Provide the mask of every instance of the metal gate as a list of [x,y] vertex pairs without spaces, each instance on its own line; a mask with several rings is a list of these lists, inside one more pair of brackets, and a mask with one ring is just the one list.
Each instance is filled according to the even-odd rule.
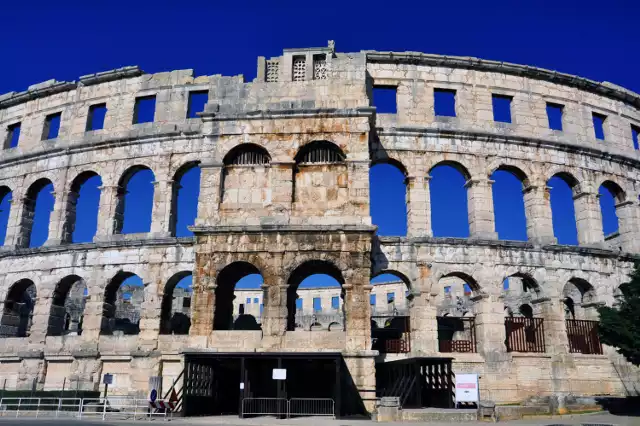
[[319,416],[335,417],[335,400],[328,398],[292,398],[288,400],[284,398],[243,398],[242,405],[241,417],[254,416],[263,416],[270,415],[289,418],[294,417]]

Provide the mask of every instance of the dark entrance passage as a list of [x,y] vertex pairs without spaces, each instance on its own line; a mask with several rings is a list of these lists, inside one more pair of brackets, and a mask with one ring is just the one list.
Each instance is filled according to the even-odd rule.
[[447,408],[453,408],[454,390],[454,375],[451,368],[452,358],[435,358],[417,357],[413,358],[376,364],[376,396],[380,398],[387,396],[400,398],[400,403],[403,408],[424,408],[428,407]]
[[[213,415],[240,415],[242,411],[242,401],[248,398],[278,398],[284,400],[290,400],[304,398],[331,399],[335,404],[335,413],[337,417],[367,415],[362,400],[340,353],[211,353],[195,352],[185,353],[184,406],[184,416]],[[273,380],[273,369],[286,369],[286,380]]]

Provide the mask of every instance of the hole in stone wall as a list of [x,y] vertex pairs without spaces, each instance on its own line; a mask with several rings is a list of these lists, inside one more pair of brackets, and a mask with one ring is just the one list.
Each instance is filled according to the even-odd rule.
[[7,127],[7,134],[4,146],[5,149],[16,148],[18,145],[21,129],[21,123],[17,122]]
[[4,303],[2,317],[0,321],[0,337],[28,337],[30,333],[33,313],[36,301],[36,288],[33,282],[27,279],[24,279],[17,282],[11,286],[7,293]]
[[107,111],[106,103],[92,105],[89,107],[86,127],[86,131],[91,131],[100,130],[104,128],[104,123]]
[[7,244],[6,238],[12,198],[12,191],[8,187],[0,187],[0,246]]
[[432,229],[434,237],[453,237],[468,238],[469,232],[467,191],[465,184],[468,178],[466,171],[460,165],[440,164],[431,169],[430,174],[431,178],[429,184],[430,190]]
[[625,200],[625,196],[621,188],[613,182],[609,181],[605,181],[599,188],[599,200],[602,217],[602,222],[604,235],[608,236],[619,231],[619,221],[616,209],[616,204]]
[[575,212],[574,197],[577,186],[577,181],[572,176],[560,174],[556,174],[546,183],[550,188],[550,201],[552,213],[552,219],[554,234],[557,240],[558,244],[574,245],[578,245],[578,239],[577,226]]
[[143,282],[141,278],[135,274],[124,272],[119,272],[106,287],[101,328],[101,334],[106,335],[135,335],[139,333],[142,308],[145,299]]
[[640,127],[633,125],[631,125],[632,140],[633,146],[635,150],[639,150],[640,148]]
[[137,124],[150,122],[154,121],[156,105],[156,95],[151,96],[139,97],[135,99],[133,119],[133,124]]
[[51,336],[74,335],[81,335],[82,331],[83,315],[87,297],[86,294],[87,288],[85,282],[79,277],[75,275],[71,275],[61,280],[57,285],[54,291],[51,309],[49,317],[47,335]]
[[492,188],[495,222],[495,228],[500,240],[506,240],[527,241],[527,226],[523,190],[524,186],[523,182],[524,176],[521,172],[519,173],[504,169],[498,169],[490,176],[493,181]]
[[59,133],[61,120],[61,113],[54,113],[56,114],[47,115],[45,118],[45,122],[43,130],[42,140],[49,140],[57,138]]
[[405,174],[399,167],[389,163],[380,163],[372,166],[369,173],[370,193],[370,207],[373,224],[378,226],[377,234],[381,236],[405,236],[407,233],[407,206],[406,202],[407,192],[407,188],[405,182]]
[[393,86],[373,86],[372,92],[373,104],[376,108],[376,113],[380,113],[397,114],[397,87]]
[[121,179],[118,190],[118,202],[116,212],[116,233],[128,234],[129,233],[145,233],[150,231],[151,227],[153,205],[155,176],[151,170],[142,166],[137,166],[128,170]]
[[31,186],[28,191],[24,203],[22,222],[22,241],[20,246],[25,247],[40,247],[47,241],[49,234],[49,226],[50,218],[54,205],[53,184],[47,179],[40,179]]
[[444,89],[434,88],[434,110],[436,116],[447,117],[456,117],[456,91],[449,89]]
[[165,285],[161,308],[161,317],[160,334],[172,334],[183,335],[188,334],[191,324],[191,299],[193,294],[192,287],[192,273],[189,271],[184,271],[174,275]]
[[262,303],[256,311],[253,304],[245,307],[245,313],[240,315],[239,306],[249,292],[249,297],[258,297],[263,278],[258,269],[250,263],[242,261],[236,261],[223,268],[219,273],[216,281],[215,298],[214,330],[260,330],[261,326],[258,320],[262,312]]
[[75,243],[92,242],[97,230],[97,225],[100,195],[100,189],[102,182],[100,176],[93,172],[85,172],[78,176],[72,184],[67,203],[67,213],[65,225],[65,232],[64,241]]
[[187,118],[199,118],[197,114],[204,111],[206,104],[208,101],[209,92],[205,90],[206,91],[190,91],[188,95],[188,99]]
[[599,140],[605,140],[605,122],[607,117],[605,115],[594,112],[592,114],[592,119],[594,131],[595,138]]
[[551,103],[546,103],[546,109],[549,127],[550,129],[554,130],[563,131],[563,112],[564,106],[559,104]]
[[510,123],[512,122],[511,111],[511,106],[513,98],[510,96],[493,94],[492,99],[493,113],[494,121],[499,122]]
[[199,166],[195,164],[191,164],[184,167],[174,176],[172,192],[173,193],[172,202],[171,229],[172,236],[182,237],[193,236],[193,232],[187,228],[193,225],[197,216],[198,203],[200,188],[200,177],[201,171]]

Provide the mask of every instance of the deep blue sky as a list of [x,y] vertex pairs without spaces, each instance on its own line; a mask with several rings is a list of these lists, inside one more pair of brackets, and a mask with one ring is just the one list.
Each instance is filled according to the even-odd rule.
[[[30,85],[50,79],[73,80],[82,75],[136,64],[148,73],[193,67],[197,74],[245,75],[247,82],[255,77],[257,56],[278,56],[283,48],[325,46],[329,39],[335,40],[338,51],[382,50],[413,51],[478,57],[544,67],[601,81],[606,80],[640,92],[640,66],[638,21],[640,1],[542,1],[520,2],[506,1],[480,2],[473,0],[453,2],[385,2],[381,1],[304,3],[282,0],[277,2],[139,1],[86,2],[73,0],[62,2],[43,1],[19,2],[10,0],[3,3],[3,33],[0,48],[3,65],[0,69],[0,93],[24,90]],[[432,172],[433,224],[435,236],[467,236],[466,197],[461,186],[465,181],[451,167]],[[378,166],[372,173],[372,214],[383,235],[401,235],[406,233],[403,176],[390,166]],[[526,239],[521,200],[513,195],[521,193],[521,183],[506,173],[493,186],[498,234],[502,239]],[[554,227],[561,243],[576,244],[575,227],[571,222],[570,189],[557,179],[552,191],[552,204],[564,213],[554,216]],[[149,211],[134,205],[152,199],[148,189],[138,196],[128,196],[127,209],[137,210],[145,220],[125,222],[124,232],[147,230]],[[97,194],[95,180],[80,194],[78,218],[85,218],[94,211]],[[74,234],[74,241],[90,241],[96,226],[95,220],[85,219]],[[605,234],[615,230],[615,218],[611,218],[612,198],[603,197],[600,202],[608,209],[605,215]],[[179,235],[187,235],[183,224],[195,215],[195,203],[180,213]],[[7,199],[0,201],[0,230],[6,218]],[[150,176],[141,176],[136,185],[150,188]],[[196,172],[185,177],[185,188],[197,181]],[[184,189],[184,197],[192,200],[198,189]],[[46,235],[34,235],[33,243],[45,241]],[[43,207],[52,200],[43,194]]]

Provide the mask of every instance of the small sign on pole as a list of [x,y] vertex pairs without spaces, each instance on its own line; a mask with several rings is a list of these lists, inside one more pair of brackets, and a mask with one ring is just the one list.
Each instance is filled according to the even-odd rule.
[[282,369],[274,368],[272,374],[273,381],[274,380],[286,380],[287,376],[287,371],[286,369]]
[[472,402],[479,403],[479,397],[478,374],[455,374],[455,398],[456,404],[463,402]]
[[113,382],[113,375],[108,373],[107,373],[103,375],[103,384],[107,385],[111,385]]
[[156,401],[157,397],[157,391],[156,389],[152,389],[150,393],[149,399],[152,403]]

